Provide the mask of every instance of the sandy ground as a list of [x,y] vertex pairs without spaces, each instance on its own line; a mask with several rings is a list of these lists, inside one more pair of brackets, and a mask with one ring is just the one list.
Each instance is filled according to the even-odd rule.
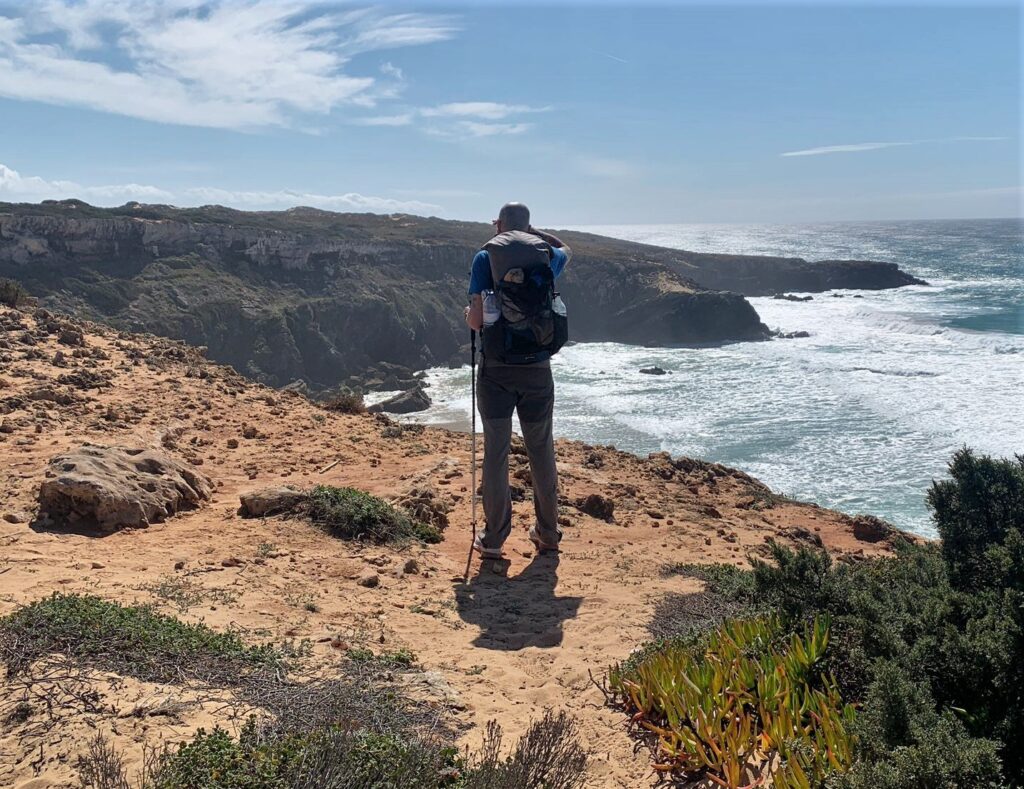
[[[300,396],[267,389],[208,362],[182,344],[85,325],[84,347],[60,343],[61,330],[25,314],[0,309],[0,519],[0,544],[0,616],[56,591],[89,593],[124,602],[153,602],[184,619],[242,631],[251,642],[312,640],[312,663],[325,676],[337,668],[343,646],[369,644],[375,649],[411,648],[455,719],[466,725],[465,744],[476,744],[488,719],[499,719],[511,740],[548,708],[565,709],[577,718],[592,757],[588,787],[639,787],[653,783],[647,753],[636,753],[622,714],[608,708],[590,680],[649,638],[646,628],[655,602],[667,593],[697,590],[695,580],[659,576],[659,566],[671,561],[743,563],[772,537],[788,543],[821,541],[835,555],[879,554],[885,545],[858,541],[847,515],[775,498],[743,473],[704,464],[673,464],[666,454],[642,459],[608,448],[558,441],[565,533],[561,555],[536,557],[526,536],[533,508],[528,498],[515,504],[515,527],[503,565],[473,563],[468,583],[461,581],[470,537],[470,443],[467,435],[433,428],[389,438],[381,419],[328,413]],[[108,733],[136,764],[144,742],[182,742],[198,725],[233,724],[216,705],[179,688],[108,676],[96,681],[101,695],[92,713],[36,699],[27,720],[0,719],[0,785],[22,789],[77,785],[75,759],[96,731]],[[85,442],[158,447],[197,466],[217,486],[209,504],[149,527],[101,536],[35,525],[36,495],[50,457]],[[423,487],[452,509],[444,543],[401,550],[341,543],[299,519],[244,520],[236,515],[240,493],[273,485],[311,486],[318,483],[354,486],[390,499]],[[151,591],[155,585],[185,578],[203,599],[181,610]],[[616,505],[614,523],[583,514],[573,504],[591,492],[612,498]],[[109,376],[109,387],[89,387],[97,378],[58,383],[56,378],[80,373]],[[514,483],[528,488],[525,458],[513,457]],[[0,684],[0,711],[19,697],[19,687]],[[380,586],[367,589],[357,581],[369,572],[379,573]],[[402,572],[409,557],[417,559],[417,572]]]

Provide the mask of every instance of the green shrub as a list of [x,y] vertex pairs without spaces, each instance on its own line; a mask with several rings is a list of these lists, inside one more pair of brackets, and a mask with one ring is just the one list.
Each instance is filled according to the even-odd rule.
[[363,393],[352,391],[343,391],[330,397],[322,402],[321,405],[325,410],[346,414],[361,414],[366,412],[366,408]]
[[934,483],[927,496],[942,542],[942,548],[952,584],[959,589],[1011,589],[1024,592],[1024,456],[1018,455],[1015,460],[995,460],[987,456],[978,457],[967,448],[955,453],[949,467],[951,479]]
[[219,727],[208,733],[202,730],[176,752],[166,754],[151,779],[151,789],[295,789],[302,787],[329,789],[347,789],[351,787],[421,787],[428,789],[453,785],[458,773],[455,749],[425,744],[417,739],[336,728],[301,734],[292,734],[268,740],[260,738],[254,725],[249,723],[237,739]]
[[203,625],[186,624],[175,618],[157,613],[149,606],[125,606],[88,595],[56,594],[28,605],[0,619],[0,659],[12,675],[24,671],[34,662],[51,655],[63,655],[81,664],[149,681],[174,681],[186,677],[227,686],[237,684],[255,672],[275,670],[280,665],[280,654],[271,647],[248,647],[234,633],[218,633]]
[[855,725],[859,746],[857,764],[838,786],[844,789],[914,789],[925,787],[937,789],[990,788],[1003,787],[997,742],[970,736],[965,726],[951,711],[938,712],[928,685],[911,681],[903,669],[889,662],[880,662]]
[[14,308],[18,307],[29,299],[29,293],[19,282],[8,279],[0,279],[0,304],[9,307]]
[[[529,728],[508,757],[500,760],[501,728],[494,721],[488,724],[483,749],[477,754],[463,760],[454,747],[420,737],[333,726],[319,730],[263,736],[256,722],[250,719],[236,738],[219,727],[209,732],[201,730],[176,750],[166,750],[146,765],[136,784],[141,789],[578,789],[583,783],[588,758],[576,740],[579,732],[565,713],[548,713]],[[129,789],[127,774],[120,754],[100,737],[78,763],[83,786],[93,789]]]
[[324,529],[333,536],[350,540],[366,540],[378,543],[400,542],[408,540],[436,543],[442,540],[442,534],[435,528],[415,520],[381,499],[353,488],[341,488],[330,486],[318,486],[309,495],[308,514],[313,523]]

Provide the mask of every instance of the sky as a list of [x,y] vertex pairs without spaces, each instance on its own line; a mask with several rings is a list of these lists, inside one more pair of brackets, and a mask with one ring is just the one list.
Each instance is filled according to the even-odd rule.
[[0,0],[0,201],[30,202],[71,196],[102,206],[132,201],[263,209],[308,205],[339,211],[400,212],[489,221],[505,200],[524,200],[541,226],[614,223],[772,222],[1021,216],[1021,5],[768,4],[612,3],[391,3],[375,5],[287,0]]

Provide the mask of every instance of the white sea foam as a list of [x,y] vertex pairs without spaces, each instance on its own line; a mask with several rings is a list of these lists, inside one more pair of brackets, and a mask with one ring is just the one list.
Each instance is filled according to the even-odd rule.
[[[1024,295],[1024,276],[1018,276],[1019,246],[995,244],[971,227],[981,246],[956,245],[957,228],[944,228],[939,241],[914,222],[899,236],[899,226],[831,226],[828,232],[741,229],[728,237],[720,227],[603,228],[606,234],[652,243],[713,251],[797,255],[810,258],[845,256],[894,260],[918,275],[930,270],[940,275],[930,285],[875,292],[838,291],[843,298],[818,293],[807,303],[756,297],[750,300],[768,326],[785,331],[809,331],[810,338],[730,345],[711,349],[648,349],[609,343],[578,344],[565,348],[552,363],[558,388],[555,433],[643,453],[656,450],[706,457],[745,469],[779,491],[840,509],[877,514],[925,535],[933,532],[923,498],[932,479],[943,475],[949,455],[963,444],[1000,457],[1024,451],[1024,335],[954,328],[948,319],[991,311]],[[426,421],[464,423],[469,418],[469,367],[459,371],[435,370],[428,374],[435,406],[425,414]],[[639,368],[655,364],[672,372],[664,376],[641,375]]]

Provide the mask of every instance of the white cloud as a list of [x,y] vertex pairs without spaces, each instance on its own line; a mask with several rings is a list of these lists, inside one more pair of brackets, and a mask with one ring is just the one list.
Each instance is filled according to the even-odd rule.
[[332,195],[287,190],[265,191],[237,191],[208,187],[198,187],[185,190],[183,194],[187,197],[190,204],[215,203],[241,208],[285,208],[297,206],[307,206],[336,211],[360,211],[382,213],[438,213],[442,211],[441,206],[416,200],[402,200],[351,193]]
[[180,205],[193,205],[215,203],[243,209],[278,209],[299,206],[311,206],[327,210],[387,213],[437,214],[444,212],[441,206],[420,200],[404,200],[351,193],[329,195],[293,190],[241,191],[209,187],[193,187],[174,192],[152,186],[133,183],[95,186],[85,186],[69,180],[48,180],[35,176],[23,176],[15,170],[0,164],[0,200],[15,202],[34,202],[42,200],[75,198],[99,205],[118,205],[131,201],[170,203]]
[[413,121],[413,113],[401,113],[403,114],[380,116],[369,116],[355,119],[353,122],[357,125],[370,126],[393,126],[393,127],[410,125]]
[[526,105],[519,105],[477,101],[478,102],[457,102],[444,104],[434,107],[421,109],[419,113],[426,117],[468,117],[491,121],[501,120],[513,115],[548,111],[551,107],[533,107]]
[[913,146],[928,143],[941,143],[975,141],[1001,141],[1009,138],[998,136],[961,136],[941,139],[929,139],[893,142],[872,142],[827,146],[786,152],[779,155],[783,157],[809,156],[836,153],[860,152],[895,147]]
[[147,201],[165,201],[173,197],[169,192],[155,187],[132,183],[112,185],[86,186],[67,180],[49,181],[36,176],[23,176],[18,172],[0,163],[0,199],[12,202],[34,202],[49,199],[77,198],[89,202],[95,201],[106,204],[118,204],[132,200]]
[[[0,97],[83,107],[160,122],[223,128],[293,125],[301,115],[323,115],[345,105],[369,106],[396,93],[396,85],[349,72],[351,58],[369,51],[431,43],[451,38],[458,29],[450,17],[433,14],[383,15],[377,10],[345,11],[308,0],[81,0],[38,0],[24,17],[0,16]],[[390,64],[380,67],[383,75],[401,84],[401,71]]]
[[430,126],[423,129],[426,133],[441,138],[453,140],[461,140],[491,137],[503,135],[519,135],[533,128],[533,123],[497,123],[463,120],[444,126]]
[[551,107],[534,107],[526,105],[476,101],[449,103],[431,107],[412,108],[402,113],[389,115],[370,116],[354,119],[353,123],[366,126],[407,126],[413,124],[415,119],[428,119],[428,124],[421,128],[427,134],[450,140],[462,140],[503,135],[519,135],[534,127],[532,123],[511,120],[512,116],[549,111]]
[[405,78],[402,69],[389,62],[381,64],[380,69],[381,73],[401,81]]
[[869,142],[863,143],[827,146],[781,153],[780,156],[788,157],[822,155],[823,154],[853,152],[867,151],[887,148],[913,145],[913,142]]

